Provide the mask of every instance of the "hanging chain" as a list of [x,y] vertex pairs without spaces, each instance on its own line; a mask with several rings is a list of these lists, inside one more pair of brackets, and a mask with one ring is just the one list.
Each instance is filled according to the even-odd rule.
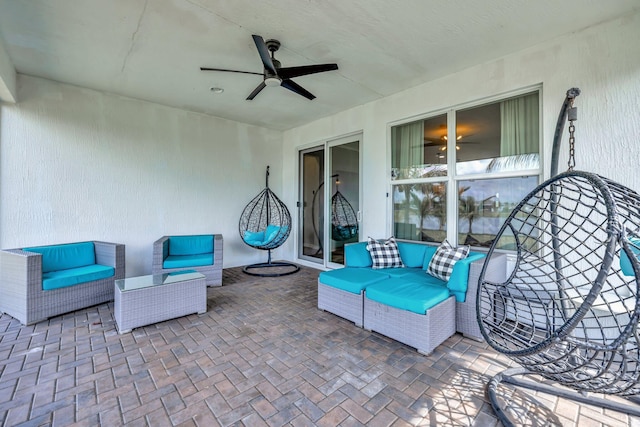
[[570,102],[570,107],[568,111],[569,127],[569,150],[568,171],[573,171],[575,164],[575,129],[574,122],[577,118],[577,109],[573,105],[574,100],[572,98]]

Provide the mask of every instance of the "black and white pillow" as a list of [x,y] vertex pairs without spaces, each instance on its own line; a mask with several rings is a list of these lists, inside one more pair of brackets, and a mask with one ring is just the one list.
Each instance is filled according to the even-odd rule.
[[470,246],[461,246],[457,248],[453,247],[446,239],[437,249],[430,261],[428,266],[427,273],[444,281],[448,281],[453,270],[455,264],[458,260],[465,259],[468,255],[470,250]]
[[398,247],[394,237],[391,237],[383,242],[379,242],[369,236],[366,249],[369,251],[373,262],[372,267],[374,269],[394,268],[405,267],[401,259]]

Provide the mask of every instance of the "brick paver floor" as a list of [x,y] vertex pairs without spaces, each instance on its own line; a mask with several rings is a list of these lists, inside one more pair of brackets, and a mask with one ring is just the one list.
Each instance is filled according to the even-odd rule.
[[[141,328],[120,336],[116,330],[111,302],[24,327],[7,315],[0,316],[0,425],[157,426],[263,426],[356,426],[360,425],[383,426],[493,426],[500,425],[486,397],[485,386],[490,377],[513,364],[484,344],[455,335],[426,357],[411,348],[380,335],[355,327],[352,323],[317,309],[317,270],[303,267],[299,273],[279,278],[262,278],[245,275],[239,268],[224,269],[223,287],[208,289],[208,313],[192,315]],[[516,425],[640,426],[640,419],[505,385],[499,390]]]

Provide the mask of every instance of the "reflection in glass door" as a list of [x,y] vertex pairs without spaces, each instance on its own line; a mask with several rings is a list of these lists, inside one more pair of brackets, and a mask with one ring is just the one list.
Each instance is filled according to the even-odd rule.
[[338,267],[344,264],[344,244],[352,242],[358,242],[360,233],[360,172],[359,138],[352,137],[329,143],[325,146],[311,148],[300,153],[300,207],[299,258],[332,267]]
[[324,147],[318,147],[301,152],[300,165],[301,204],[300,213],[300,222],[301,226],[299,252],[298,257],[323,264],[324,214],[324,196],[323,185],[325,172],[324,163]]

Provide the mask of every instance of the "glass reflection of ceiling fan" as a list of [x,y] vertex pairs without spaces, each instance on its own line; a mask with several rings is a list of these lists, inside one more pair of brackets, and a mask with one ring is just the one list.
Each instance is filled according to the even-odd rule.
[[[448,135],[442,135],[439,140],[435,141],[425,138],[424,141],[426,146],[438,146],[438,151],[446,151],[447,149]],[[476,144],[479,142],[463,140],[463,135],[458,135],[456,138],[456,150],[460,150],[460,144]]]

